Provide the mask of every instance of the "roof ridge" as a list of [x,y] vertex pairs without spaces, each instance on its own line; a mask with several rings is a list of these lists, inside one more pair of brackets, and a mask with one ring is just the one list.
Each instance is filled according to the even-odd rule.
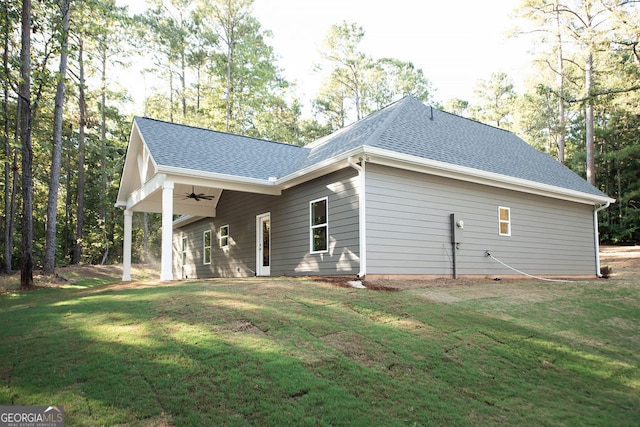
[[363,142],[363,146],[367,145],[371,141],[375,141],[382,133],[388,129],[391,124],[399,114],[400,111],[404,109],[410,100],[418,101],[410,95],[405,95],[404,97],[390,104],[386,107],[378,111],[380,112],[388,109],[395,105],[396,107],[389,115],[367,139]]
[[[364,117],[349,124],[327,135],[321,137],[303,146],[306,148],[312,149],[312,150],[321,146],[343,133],[350,131],[353,127],[375,115],[378,115],[396,104],[400,103],[407,98],[413,98],[409,95],[405,95],[404,97],[397,100],[376,111],[369,114]],[[381,127],[383,128],[389,117],[382,123]],[[390,116],[394,116],[398,113],[393,112]],[[377,135],[377,131],[373,133]]]
[[515,132],[496,126],[471,118],[460,115],[441,109],[432,107],[433,109],[438,111],[455,117],[457,118],[464,119],[468,121],[482,125],[498,130],[505,132],[514,134],[515,136]]
[[135,116],[134,114],[134,119],[142,119],[149,120],[160,123],[169,125],[178,126],[199,130],[238,137],[250,139],[265,142],[284,145],[296,147],[301,148],[305,148],[297,144],[278,141],[255,137],[251,136],[228,132],[192,125],[180,123],[170,122],[154,118],[142,116]]
[[323,145],[327,141],[345,132],[358,122],[358,121],[350,124],[337,130],[332,132],[304,145],[303,147],[311,150],[317,147]]

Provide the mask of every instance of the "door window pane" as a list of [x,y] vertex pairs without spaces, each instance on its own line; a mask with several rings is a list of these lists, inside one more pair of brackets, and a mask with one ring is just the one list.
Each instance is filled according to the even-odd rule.
[[270,264],[270,220],[262,220],[262,227],[263,249],[263,266],[267,268]]

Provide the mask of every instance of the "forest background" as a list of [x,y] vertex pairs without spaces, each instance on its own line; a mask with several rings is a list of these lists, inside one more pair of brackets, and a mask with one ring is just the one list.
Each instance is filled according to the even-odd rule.
[[[375,58],[362,49],[367,30],[356,22],[337,22],[328,29],[315,66],[322,83],[311,99],[302,99],[297,84],[286,80],[270,41],[271,32],[253,14],[253,0],[147,0],[147,9],[134,15],[114,0],[4,0],[0,17],[3,59],[0,77],[2,83],[3,189],[2,194],[2,271],[21,270],[21,286],[31,286],[34,267],[53,275],[56,266],[81,263],[121,263],[123,231],[122,212],[114,207],[131,126],[130,97],[118,80],[133,62],[145,63],[144,74],[162,83],[145,89],[144,116],[277,141],[303,145],[363,117],[408,94],[440,109],[512,131],[539,150],[550,154],[618,201],[600,214],[601,239],[608,243],[640,242],[640,12],[637,0],[522,0],[514,10],[514,36],[533,39],[528,78],[517,90],[510,75],[500,70],[477,82],[472,99],[437,99],[427,70],[416,67],[412,62],[391,57]],[[160,218],[156,214],[134,214],[133,262],[156,261],[160,250]]]

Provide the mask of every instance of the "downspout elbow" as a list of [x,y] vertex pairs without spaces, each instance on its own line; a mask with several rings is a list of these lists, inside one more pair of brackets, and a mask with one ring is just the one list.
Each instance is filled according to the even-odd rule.
[[353,160],[353,156],[349,156],[347,160],[350,167],[354,168],[355,169],[360,173],[363,172],[363,168],[355,162]]
[[595,210],[596,212],[597,213],[601,211],[610,207],[611,202],[609,201],[606,202],[606,203]]

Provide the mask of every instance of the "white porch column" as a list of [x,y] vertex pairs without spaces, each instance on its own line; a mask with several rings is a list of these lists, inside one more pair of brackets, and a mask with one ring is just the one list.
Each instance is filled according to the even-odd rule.
[[173,280],[172,263],[172,251],[173,229],[172,225],[173,221],[173,195],[174,183],[170,181],[165,181],[163,185],[162,196],[162,221],[161,268],[161,275],[160,280],[164,280],[168,281]]
[[123,268],[122,281],[131,281],[131,265],[132,243],[132,218],[133,212],[129,210],[124,210],[124,220],[123,263]]

